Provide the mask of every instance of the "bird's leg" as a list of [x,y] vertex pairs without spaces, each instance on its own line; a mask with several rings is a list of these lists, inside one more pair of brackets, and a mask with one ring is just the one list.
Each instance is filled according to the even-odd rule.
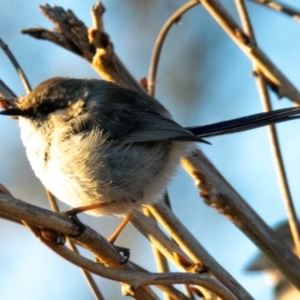
[[[75,218],[75,223],[80,227],[84,227],[77,217],[77,214],[80,213],[95,209],[97,209],[110,206],[113,205],[110,203],[96,203],[88,205],[69,209],[62,212],[63,214],[67,215],[72,218],[76,217]],[[126,215],[123,220],[109,238],[108,241],[113,244],[123,230],[133,217],[134,213],[133,213]]]
[[[113,233],[108,239],[108,242],[112,243],[110,244],[114,244],[114,243],[120,234],[133,217],[134,213],[132,213],[127,215],[126,215],[122,221]],[[115,244],[115,247],[117,247],[119,253],[122,253],[124,260],[119,264],[123,264],[125,263],[129,260],[130,254],[130,249],[122,247],[116,246]]]
[[120,234],[133,217],[134,213],[133,213],[126,215],[122,221],[113,233],[108,239],[108,240],[110,243],[115,244],[114,243]]
[[80,236],[84,231],[85,229],[85,225],[78,219],[77,214],[88,211],[89,210],[100,208],[106,205],[102,203],[96,203],[94,204],[83,206],[77,207],[62,211],[61,214],[63,214],[69,217],[74,223],[74,224],[78,226],[78,233],[74,235],[71,235],[69,236],[75,238]]
[[[84,231],[85,227],[83,223],[78,219],[77,214],[80,213],[85,212],[89,210],[97,209],[109,206],[112,204],[110,203],[95,203],[90,205],[82,206],[63,211],[62,213],[70,217],[78,227],[79,229],[79,233],[70,237],[77,237],[81,235]],[[131,214],[126,215],[122,221],[113,233],[108,239],[108,240],[111,244],[115,244],[114,243],[122,231],[130,221],[135,213],[131,213]],[[127,248],[122,247],[114,245],[117,249],[120,254],[121,252],[124,259],[124,260],[120,262],[120,264],[124,264],[125,263],[129,260],[130,254],[130,250]]]
[[72,208],[71,208],[62,212],[63,213],[70,216],[74,216],[80,213],[95,209],[103,208],[104,207],[111,206],[111,203],[96,203],[88,205]]

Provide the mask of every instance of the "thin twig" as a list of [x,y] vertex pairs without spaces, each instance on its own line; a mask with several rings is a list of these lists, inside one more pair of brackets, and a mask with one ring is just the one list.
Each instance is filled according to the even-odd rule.
[[[82,273],[92,292],[97,300],[104,300],[104,297],[100,291],[99,288],[96,283],[91,274],[87,271],[81,268],[82,269],[80,269]],[[52,210],[52,211],[56,212],[60,211],[56,200],[54,196],[50,191],[46,190],[47,197]],[[78,254],[79,254],[78,248],[76,246],[68,237],[66,240],[68,245],[70,249]]]
[[124,271],[121,272],[114,269],[106,268],[100,264],[96,264],[85,258],[67,250],[67,248],[61,247],[56,247],[54,251],[74,264],[86,269],[87,269],[96,274],[105,277],[122,282],[128,283],[128,288],[127,295],[134,295],[138,288],[147,285],[167,285],[183,283],[193,284],[202,286],[212,291],[223,299],[231,300],[232,299],[239,299],[235,297],[216,280],[206,275],[202,274],[180,273],[171,273],[167,274],[153,273],[143,273]]
[[200,0],[191,0],[182,6],[174,13],[172,15],[165,23],[158,35],[152,53],[149,70],[148,77],[148,93],[153,96],[155,93],[155,89],[157,70],[160,56],[163,44],[168,32],[174,23],[176,23],[181,16],[186,12],[198,4],[200,4]]
[[248,1],[259,4],[271,9],[287,15],[292,18],[296,21],[300,22],[300,11],[294,8],[282,3],[276,1],[264,0],[248,0]]
[[[272,154],[278,181],[283,200],[285,207],[291,231],[292,236],[295,244],[296,252],[300,259],[300,237],[298,224],[296,212],[292,197],[289,186],[283,161],[281,152],[277,133],[275,125],[269,125],[268,128],[269,137]],[[263,108],[265,112],[272,110],[272,106],[267,88],[266,83],[263,76],[257,67],[254,61],[253,62],[254,73],[256,74],[256,81],[260,96]],[[247,10],[244,0],[235,0],[237,8],[239,14],[246,34],[255,41],[256,40],[249,16]]]
[[[172,300],[194,300],[192,299],[181,292],[171,285],[157,285],[156,287],[160,289],[162,291],[169,294],[170,295]],[[149,273],[149,271],[148,271],[139,265],[136,264],[132,262],[131,263],[134,267],[136,271],[141,272]]]
[[105,7],[102,5],[101,1],[99,1],[94,5],[93,5],[91,13],[92,19],[93,28],[97,29],[97,30],[105,32],[104,31],[104,26],[102,16],[103,15],[105,11]]
[[162,226],[163,226],[175,241],[185,253],[189,256],[192,261],[197,262],[201,261],[208,265],[214,277],[215,277],[230,290],[235,295],[240,299],[253,299],[239,284],[231,275],[218,264],[196,239],[185,227],[179,220],[168,208],[164,203],[163,203],[148,207],[151,212]]
[[0,37],[0,46],[10,60],[13,65],[15,68],[21,80],[26,91],[26,93],[29,93],[31,90],[30,84],[26,76],[26,75],[22,69],[12,53],[9,48],[7,44],[6,45]]
[[[156,248],[154,244],[151,243],[152,250],[154,258],[156,265],[157,271],[160,273],[166,273],[170,272],[169,265],[168,267],[168,262],[165,256]],[[143,213],[150,218],[152,218],[154,221],[155,219],[150,212],[147,207],[144,207],[143,209]],[[170,295],[167,293],[163,293],[164,299],[167,300],[171,300]]]
[[92,66],[103,79],[113,82],[119,85],[144,92],[143,87],[138,83],[119,59],[114,52],[113,45],[110,40],[109,35],[104,31],[103,20],[103,16],[105,9],[102,3],[98,1],[97,5],[93,6],[92,13],[93,27],[88,30],[88,35],[89,43],[94,46],[95,52],[92,61]]

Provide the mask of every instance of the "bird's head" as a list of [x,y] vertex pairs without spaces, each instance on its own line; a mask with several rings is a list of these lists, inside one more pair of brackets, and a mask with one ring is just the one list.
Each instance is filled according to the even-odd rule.
[[38,85],[34,90],[25,96],[21,96],[15,99],[0,99],[0,105],[3,109],[0,113],[2,115],[8,115],[16,119],[24,118],[36,125],[40,126],[45,123],[52,122],[65,122],[83,113],[89,98],[90,91],[89,82],[85,80],[56,77],[47,80]]

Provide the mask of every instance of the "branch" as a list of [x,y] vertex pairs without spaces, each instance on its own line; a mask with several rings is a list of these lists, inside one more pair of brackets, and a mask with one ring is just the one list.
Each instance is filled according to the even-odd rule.
[[17,61],[12,53],[8,47],[8,45],[3,42],[1,38],[0,39],[0,46],[10,60],[17,72],[20,78],[27,93],[28,93],[31,91],[31,87],[29,82],[24,72]]
[[[100,235],[87,226],[82,235],[75,239],[76,243],[89,250],[97,256],[97,258],[109,268],[101,264],[93,262],[70,250],[65,247],[43,239],[42,236],[38,236],[44,243],[58,254],[62,256],[67,260],[80,267],[93,273],[109,279],[125,283],[134,291],[147,285],[159,285],[183,283],[194,284],[202,286],[211,290],[216,294],[225,299],[237,299],[218,282],[207,275],[199,274],[184,274],[180,273],[158,274],[138,273],[130,263],[124,265],[120,265],[121,258],[116,248]],[[38,228],[45,228],[70,236],[78,233],[78,228],[67,216],[55,213],[26,203],[7,195],[0,194],[0,209],[3,214],[12,215],[21,220]]]
[[300,94],[296,87],[289,81],[286,77],[272,62],[257,45],[254,41],[247,36],[230,15],[223,7],[218,0],[202,0],[201,3],[207,10],[215,20],[248,57],[256,64],[259,69],[264,75],[269,82],[269,84],[273,90],[275,90],[279,97],[280,98],[284,97],[288,97],[292,101],[300,105]]
[[115,54],[114,51],[113,45],[110,40],[109,36],[104,30],[103,22],[102,17],[105,11],[105,9],[100,1],[96,5],[94,5],[92,10],[93,28],[88,29],[88,34],[89,42],[93,45],[96,50],[95,54],[91,62],[93,67],[100,76],[104,79],[115,83],[121,86],[124,86],[135,90],[144,91],[142,87],[134,78]]
[[[289,187],[288,181],[279,144],[279,141],[276,128],[274,124],[268,126],[269,139],[275,167],[275,171],[277,175],[279,185],[286,211],[295,245],[298,258],[300,258],[300,238],[297,217],[291,193]],[[264,111],[271,111],[272,107],[271,102],[267,88],[266,83],[263,76],[255,64],[255,62],[253,62],[254,73],[256,73],[256,81]],[[244,0],[235,0],[236,6],[245,31],[247,35],[255,41],[255,37],[251,22],[248,13]]]
[[62,8],[58,6],[51,7],[49,4],[39,6],[42,13],[51,21],[55,24],[55,30],[49,30],[42,28],[37,28],[25,29],[21,31],[23,34],[27,34],[37,39],[47,40],[76,54],[82,57],[91,62],[95,53],[95,50],[93,46],[89,44],[87,36],[87,28],[82,21],[77,18],[71,10],[66,11]]
[[176,12],[172,14],[170,18],[167,20],[157,36],[152,55],[150,63],[148,78],[148,92],[150,95],[154,95],[155,91],[155,82],[157,71],[160,55],[162,48],[163,44],[168,33],[173,24],[177,22],[182,16],[185,13],[195,6],[201,3],[197,0],[191,0],[179,8]]
[[248,236],[277,267],[294,286],[300,289],[300,262],[294,254],[290,250],[264,222],[229,184],[203,154],[200,150],[195,151],[193,157],[187,157],[182,159],[182,163],[187,172],[193,177],[199,190],[201,196],[208,205],[215,208],[229,219]]

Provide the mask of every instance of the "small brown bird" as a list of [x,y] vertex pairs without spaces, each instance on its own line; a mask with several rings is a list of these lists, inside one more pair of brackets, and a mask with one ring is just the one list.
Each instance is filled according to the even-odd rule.
[[[13,116],[18,118],[21,131],[21,137],[26,149],[28,158],[35,173],[47,189],[59,199],[73,207],[85,207],[88,213],[99,215],[127,215],[142,206],[159,200],[178,165],[180,157],[188,155],[196,142],[207,142],[202,138],[241,131],[270,124],[299,118],[300,108],[288,108],[204,126],[190,127],[185,128],[173,121],[169,112],[154,98],[144,93],[124,88],[109,82],[93,79],[77,79],[57,77],[44,81],[30,93],[15,100],[15,106],[2,110],[0,114]],[[2,99],[2,106],[5,106],[5,99]]]

